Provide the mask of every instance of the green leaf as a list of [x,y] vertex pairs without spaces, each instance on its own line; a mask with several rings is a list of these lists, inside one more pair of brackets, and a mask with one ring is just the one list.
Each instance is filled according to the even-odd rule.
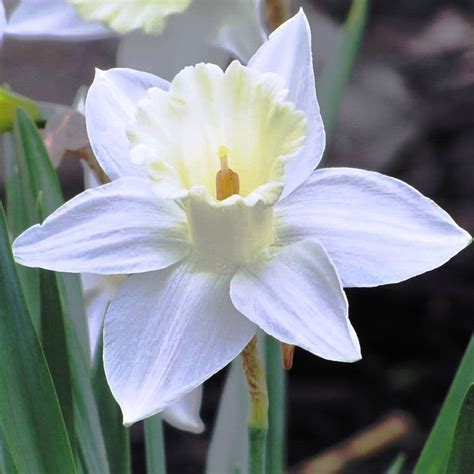
[[0,426],[0,473],[7,474],[17,474],[18,471],[15,465],[5,438],[1,425]]
[[466,474],[470,474],[474,473],[474,384],[472,384],[467,392],[463,402],[457,422],[452,445],[447,465],[446,473]]
[[41,304],[41,339],[42,345],[53,380],[60,404],[70,439],[73,445],[75,438],[73,408],[72,382],[69,364],[65,330],[62,309],[56,277],[53,272],[45,270],[40,270],[39,273]]
[[[12,134],[8,133],[0,137],[3,143],[2,154],[2,158],[5,180],[4,180],[7,202],[7,219],[12,238],[16,237],[34,222],[34,204],[29,181],[29,177],[26,165],[22,160],[17,160],[15,156],[15,150]],[[40,305],[38,269],[18,266],[17,270],[28,307],[31,316],[37,332],[40,333]]]
[[110,472],[114,474],[128,474],[131,472],[130,457],[130,452],[129,429],[123,426],[122,419],[122,414],[119,406],[113,397],[106,379],[103,365],[102,352],[102,345],[100,344],[94,366],[93,379],[93,386],[103,432]]
[[164,444],[164,440],[162,420],[158,414],[144,420],[145,447],[146,451],[146,456],[147,474],[166,474],[166,461]]
[[466,392],[474,381],[474,337],[471,339],[466,352],[462,360],[453,382],[436,421],[421,454],[414,471],[414,474],[438,474],[446,472],[446,470],[450,448],[452,444],[455,428],[457,418],[463,403]]
[[[34,212],[40,195],[45,216],[46,217],[63,204],[64,200],[58,178],[50,161],[42,140],[35,125],[22,109],[18,109],[15,124],[15,132],[17,147],[17,167],[21,175],[22,182],[27,184],[21,189],[30,199],[25,198],[25,205],[30,208],[28,215],[29,220],[28,227],[37,222],[37,212]],[[63,303],[70,313],[70,320],[74,326],[82,348],[83,355],[86,361],[89,353],[89,344],[88,333],[80,285],[79,276],[71,274],[61,274],[58,282]]]
[[282,474],[285,470],[285,439],[286,417],[286,374],[282,366],[280,342],[267,335],[265,338],[265,358],[266,374],[269,403],[268,421],[269,421],[267,440],[266,467],[267,474]]
[[24,473],[76,473],[72,452],[61,411],[44,354],[27,308],[13,260],[3,209],[0,204],[0,302],[0,410],[0,421],[5,439],[18,471]]
[[331,138],[337,116],[338,111],[345,89],[351,75],[366,24],[368,8],[368,0],[353,0],[347,19],[340,32],[338,42],[334,54],[323,69],[319,83],[318,92],[318,96],[322,115],[325,127],[327,143],[329,143]]
[[391,465],[384,474],[401,474],[403,468],[406,462],[406,456],[404,453],[400,453],[395,459]]
[[[80,282],[78,275],[59,273],[55,273],[61,303],[64,326],[72,384],[74,421],[79,459],[85,472],[93,472],[108,473],[109,469],[99,416],[91,382],[92,377],[86,319],[82,299]],[[41,208],[47,216],[64,202],[58,179],[52,166],[37,128],[28,115],[20,109],[16,113],[15,132],[18,153],[17,158],[18,168],[28,174],[32,198],[29,202],[41,203]]]
[[29,98],[13,92],[4,87],[0,87],[0,133],[6,132],[12,130],[16,111],[19,107],[23,108],[36,123],[43,124],[44,120],[37,104]]

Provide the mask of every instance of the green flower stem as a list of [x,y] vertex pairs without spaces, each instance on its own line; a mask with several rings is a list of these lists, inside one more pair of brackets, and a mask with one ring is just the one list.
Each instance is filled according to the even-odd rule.
[[266,376],[268,388],[269,406],[269,428],[267,444],[266,465],[266,470],[267,474],[281,474],[284,472],[285,460],[285,442],[286,420],[286,374],[282,365],[280,343],[272,337],[267,335],[265,338],[265,356]]
[[266,441],[268,426],[268,399],[264,367],[258,353],[257,340],[256,335],[249,343],[243,351],[241,355],[242,356],[243,368],[247,383],[249,393],[250,405],[250,409],[248,425],[249,461],[248,460],[249,474],[265,474],[265,461]]
[[153,416],[144,420],[145,445],[146,451],[146,456],[147,474],[166,474],[166,463],[164,443],[163,429],[161,417],[158,415]]

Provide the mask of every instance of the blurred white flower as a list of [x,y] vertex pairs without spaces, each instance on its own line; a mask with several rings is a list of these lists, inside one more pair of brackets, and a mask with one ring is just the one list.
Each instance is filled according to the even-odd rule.
[[0,1],[0,46],[2,43],[3,36],[6,26],[6,16],[4,7],[2,1]]
[[149,0],[20,0],[17,8],[9,10],[5,34],[10,37],[32,39],[85,40],[121,36],[118,57],[118,66],[136,67],[155,72],[170,78],[185,65],[201,61],[211,61],[224,65],[230,52],[246,62],[267,37],[263,24],[260,0],[169,0],[165,3]]
[[173,14],[181,13],[188,8],[192,0],[164,0],[159,1],[153,0],[65,0],[67,4],[73,5],[80,17],[89,22],[99,22],[107,26],[112,30],[117,32],[123,34],[136,30],[141,30],[147,33],[160,33],[164,28],[167,18]]
[[41,224],[28,229],[13,243],[17,262],[59,271],[128,275],[110,304],[104,324],[104,359],[107,379],[128,424],[167,408],[237,357],[259,328],[285,343],[295,345],[327,359],[350,362],[360,358],[360,346],[348,317],[348,305],[342,286],[372,286],[400,281],[442,265],[472,240],[443,210],[405,183],[379,174],[355,169],[322,169],[314,172],[324,150],[324,131],[315,92],[310,31],[303,11],[277,29],[252,58],[247,68],[234,61],[225,72],[210,63],[186,68],[169,83],[153,75],[121,68],[98,73],[85,102],[88,133],[95,155],[112,182],[86,191],[61,207]]

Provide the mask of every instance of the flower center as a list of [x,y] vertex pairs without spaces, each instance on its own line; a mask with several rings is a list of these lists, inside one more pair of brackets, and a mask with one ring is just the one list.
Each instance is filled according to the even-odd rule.
[[[306,131],[304,114],[296,110],[293,104],[284,100],[287,94],[279,76],[270,73],[262,74],[245,67],[235,60],[225,72],[215,65],[203,64],[183,69],[173,80],[168,91],[152,87],[138,104],[135,120],[127,129],[131,147],[131,158],[133,162],[146,166],[157,192],[168,197],[178,195],[183,196],[195,187],[203,188],[209,196],[215,197],[216,169],[221,168],[221,164],[230,163],[233,171],[240,178],[239,194],[249,200],[254,192],[269,205],[273,204],[281,193],[284,181],[284,169],[287,160],[294,158],[303,145]],[[231,176],[223,165],[218,179]]]
[[192,0],[65,0],[74,6],[81,17],[88,21],[99,21],[118,33],[124,34],[136,30],[141,30],[147,33],[160,33],[165,26],[167,17],[172,14],[184,11],[190,4]]
[[228,160],[227,155],[228,151],[226,146],[219,146],[217,153],[220,160],[221,168],[216,175],[216,196],[217,200],[221,201],[235,194],[239,194],[240,186],[239,178],[238,174],[228,167]]
[[304,113],[296,110],[293,104],[285,101],[287,93],[278,75],[257,73],[235,61],[224,71],[212,64],[201,64],[183,69],[171,83],[168,91],[152,87],[138,104],[134,122],[126,129],[131,145],[130,156],[132,161],[146,167],[156,193],[164,198],[179,199],[187,216],[194,256],[207,265],[231,266],[240,265],[253,259],[274,242],[272,205],[278,200],[283,188],[286,162],[296,157],[304,142],[306,129]]

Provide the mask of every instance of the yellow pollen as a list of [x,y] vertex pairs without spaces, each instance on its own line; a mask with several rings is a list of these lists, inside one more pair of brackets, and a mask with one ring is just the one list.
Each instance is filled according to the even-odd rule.
[[220,146],[217,151],[217,156],[219,157],[221,168],[216,175],[216,196],[217,200],[223,200],[235,194],[239,194],[240,189],[239,178],[238,174],[228,167],[228,149],[224,146]]

